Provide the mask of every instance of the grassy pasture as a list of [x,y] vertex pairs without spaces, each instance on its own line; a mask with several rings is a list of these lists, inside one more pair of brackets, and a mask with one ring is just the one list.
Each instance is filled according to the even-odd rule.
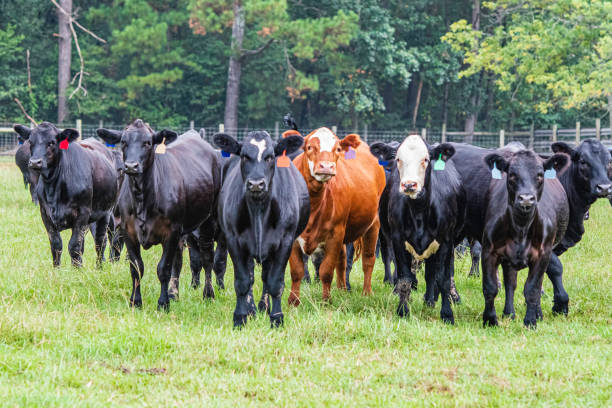
[[[584,241],[563,256],[566,287],[570,296],[570,316],[552,316],[552,286],[545,278],[544,319],[534,331],[522,327],[525,310],[522,292],[526,271],[521,272],[516,298],[517,320],[502,319],[498,328],[482,328],[483,299],[479,280],[467,277],[469,260],[457,259],[455,280],[464,302],[454,307],[456,326],[446,326],[439,320],[439,303],[434,310],[423,305],[424,278],[420,275],[421,287],[412,295],[411,317],[402,321],[394,315],[398,300],[382,282],[382,265],[377,262],[373,280],[374,296],[364,297],[360,294],[362,279],[359,262],[352,277],[353,293],[333,290],[331,304],[322,303],[320,284],[303,285],[301,307],[288,308],[284,294],[285,328],[270,330],[268,317],[258,314],[243,330],[232,329],[232,314],[235,302],[232,268],[228,268],[225,291],[216,290],[216,300],[203,302],[200,291],[189,289],[190,273],[185,261],[179,302],[172,303],[169,314],[155,311],[159,288],[155,267],[160,255],[159,247],[144,252],[143,310],[132,310],[127,306],[131,283],[126,261],[95,268],[93,239],[87,235],[84,269],[72,269],[67,251],[68,231],[62,234],[65,248],[61,268],[52,268],[48,240],[37,208],[31,203],[12,158],[0,158],[0,237],[0,406],[234,406],[612,406],[612,209],[606,200],[598,202],[592,209]],[[256,270],[255,295],[261,294],[261,277]],[[497,312],[502,315],[504,291],[497,298]],[[286,274],[286,288],[290,287],[290,276]]]

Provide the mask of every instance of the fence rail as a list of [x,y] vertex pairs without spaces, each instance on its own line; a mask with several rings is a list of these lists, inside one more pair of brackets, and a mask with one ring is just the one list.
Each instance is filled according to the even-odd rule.
[[[376,141],[388,142],[395,141],[401,141],[409,134],[418,133],[430,143],[451,142],[463,142],[487,148],[494,148],[502,146],[513,141],[520,142],[537,152],[548,152],[550,144],[556,141],[571,142],[575,144],[587,138],[597,138],[607,145],[612,147],[612,132],[610,128],[601,128],[600,121],[596,120],[596,128],[581,128],[579,121],[575,128],[559,129],[555,126],[550,129],[535,129],[508,131],[503,129],[498,132],[484,131],[467,132],[463,131],[447,130],[444,125],[440,128],[425,128],[418,130],[408,131],[370,129],[366,127],[357,132],[353,130],[338,129],[332,125],[332,129],[340,138],[350,133],[359,133],[362,138],[369,143]],[[224,125],[198,127],[192,122],[187,126],[165,126],[182,134],[190,129],[197,130],[203,129],[204,137],[207,141],[212,142],[212,137],[216,132],[223,131],[230,133],[242,140],[254,128],[224,129]],[[0,122],[0,155],[13,155],[18,147],[18,141],[16,133],[12,130],[12,124]],[[83,138],[97,137],[95,129],[102,127],[118,130],[124,129],[125,125],[108,124],[101,122],[97,124],[83,124],[80,119],[75,122],[58,125],[59,128],[76,128]],[[273,138],[278,139],[283,131],[278,122],[268,130]],[[313,129],[299,129],[305,136]],[[156,126],[153,128],[162,129],[164,126]]]

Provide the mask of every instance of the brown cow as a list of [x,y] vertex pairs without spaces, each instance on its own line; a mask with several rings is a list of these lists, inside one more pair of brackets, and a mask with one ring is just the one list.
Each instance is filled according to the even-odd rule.
[[358,240],[362,243],[362,260],[364,275],[363,295],[371,294],[371,277],[375,259],[375,250],[380,224],[378,216],[378,203],[385,185],[384,171],[376,159],[369,151],[367,144],[362,143],[358,135],[351,134],[340,140],[327,128],[321,128],[312,132],[305,138],[304,153],[295,158],[294,163],[305,179],[309,192],[311,208],[310,216],[306,228],[294,243],[290,260],[292,288],[288,303],[297,306],[300,302],[299,295],[300,285],[304,272],[302,253],[309,255],[324,253],[319,272],[323,288],[323,299],[329,299],[334,269],[336,270],[338,288],[346,289],[345,271],[346,267],[346,251],[345,244]]

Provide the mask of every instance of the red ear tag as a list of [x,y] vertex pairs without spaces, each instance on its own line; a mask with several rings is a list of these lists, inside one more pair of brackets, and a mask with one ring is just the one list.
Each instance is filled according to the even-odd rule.
[[66,150],[68,149],[69,143],[67,139],[63,139],[59,144],[59,149]]
[[278,157],[277,160],[277,167],[282,168],[286,168],[290,167],[291,160],[290,160],[288,156],[286,156],[286,151],[287,150],[283,151],[283,155]]

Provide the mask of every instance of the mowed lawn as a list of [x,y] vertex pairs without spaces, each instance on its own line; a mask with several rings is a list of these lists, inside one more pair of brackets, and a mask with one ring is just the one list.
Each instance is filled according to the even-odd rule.
[[[63,232],[64,250],[61,268],[52,268],[48,240],[37,208],[31,202],[12,158],[0,158],[0,371],[0,406],[232,406],[580,406],[612,406],[612,207],[602,199],[592,209],[583,241],[563,256],[565,285],[570,295],[570,316],[552,316],[552,286],[545,277],[543,300],[544,319],[535,330],[524,329],[522,321],[525,311],[522,289],[527,271],[520,272],[516,321],[500,319],[500,328],[482,328],[483,299],[480,280],[467,277],[469,259],[457,259],[456,280],[463,302],[454,307],[456,326],[444,325],[439,318],[439,304],[432,310],[423,305],[424,277],[419,273],[420,285],[411,302],[411,318],[401,320],[395,314],[397,300],[389,286],[382,284],[382,265],[378,260],[373,279],[374,296],[364,297],[360,294],[363,280],[359,262],[352,275],[353,292],[332,291],[331,303],[322,302],[320,284],[302,285],[302,306],[290,309],[285,302],[291,285],[288,271],[283,304],[286,325],[278,330],[270,330],[268,316],[259,314],[241,330],[232,329],[232,316],[235,300],[232,269],[229,265],[224,292],[215,288],[216,300],[203,301],[201,290],[190,289],[190,273],[186,253],[179,302],[173,302],[169,313],[156,311],[159,285],[155,270],[160,254],[159,246],[144,253],[143,309],[133,311],[128,305],[131,281],[126,260],[96,269],[92,235],[86,236],[85,267],[72,269],[66,247],[70,231]],[[256,267],[255,296],[261,295],[260,267]],[[504,298],[503,289],[497,299],[497,312],[501,315]]]

